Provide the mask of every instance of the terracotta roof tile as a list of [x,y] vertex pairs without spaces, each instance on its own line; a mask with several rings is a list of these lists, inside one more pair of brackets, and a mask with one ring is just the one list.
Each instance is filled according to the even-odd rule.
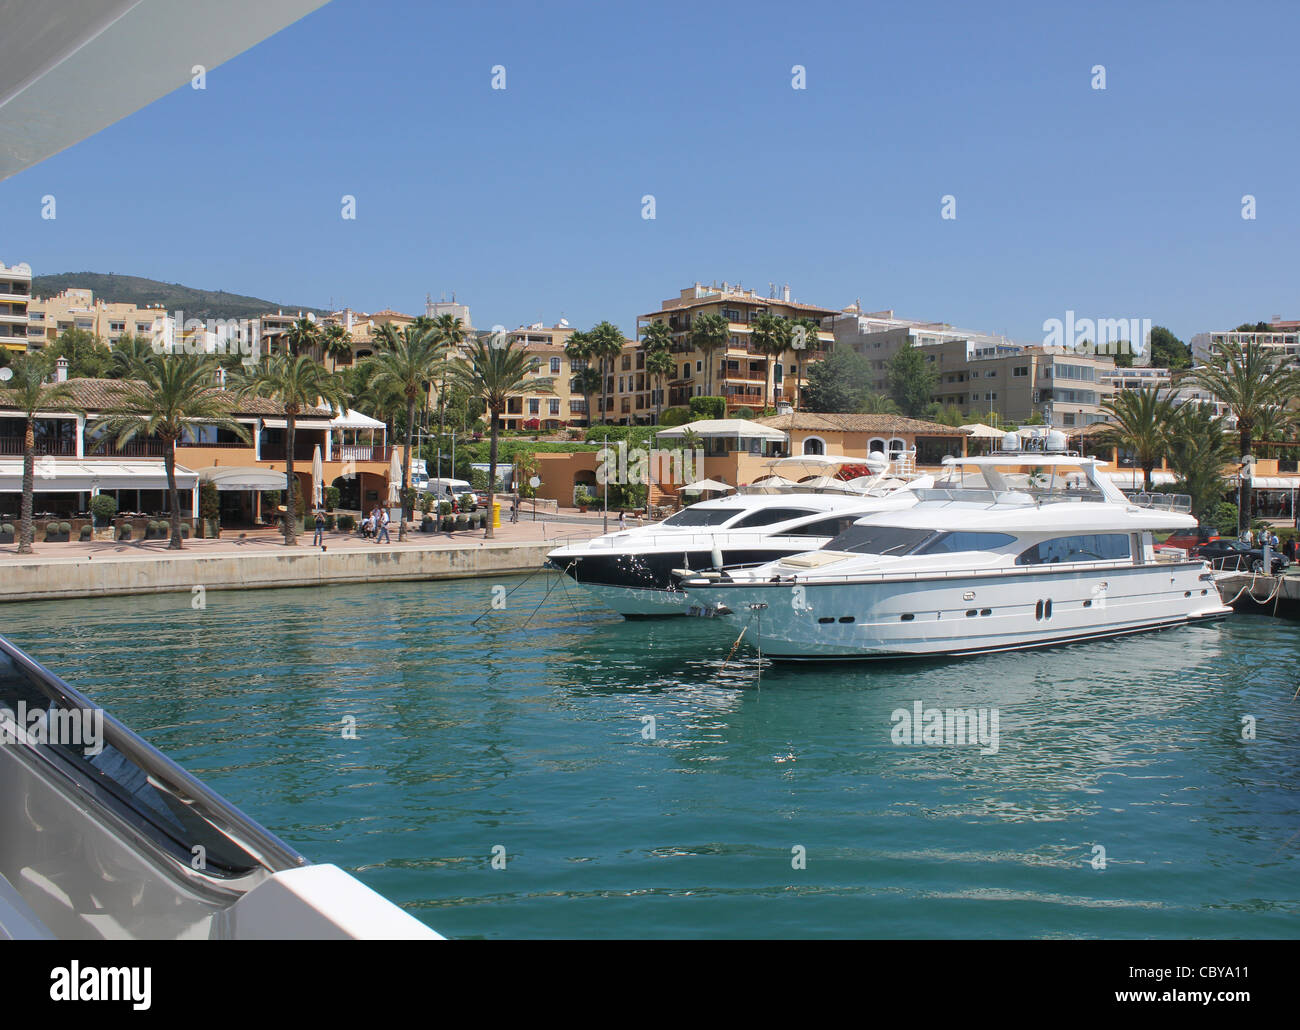
[[762,417],[752,420],[758,423],[787,432],[792,430],[835,431],[858,433],[905,433],[927,436],[948,436],[961,437],[970,435],[968,430],[894,414],[817,413],[799,412],[793,414]]

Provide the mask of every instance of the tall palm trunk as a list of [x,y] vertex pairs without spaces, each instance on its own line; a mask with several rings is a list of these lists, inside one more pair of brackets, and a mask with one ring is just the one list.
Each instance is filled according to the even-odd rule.
[[33,511],[34,489],[34,419],[28,418],[24,438],[22,491],[20,521],[19,554],[31,554],[34,534]]
[[169,549],[182,549],[181,521],[178,490],[175,473],[175,440],[164,439],[164,462],[168,485],[170,507],[171,537],[169,543]]
[[409,519],[413,519],[413,499],[410,495],[409,485],[410,481],[411,454],[414,434],[415,400],[414,396],[408,396],[407,411],[406,443],[403,464],[403,471],[401,501],[402,520],[399,526],[399,541],[404,540],[406,536],[406,523]]
[[[1251,508],[1253,488],[1253,480],[1247,475],[1248,469],[1243,469],[1240,478],[1241,485],[1240,498],[1240,505],[1238,517],[1238,530],[1239,534],[1251,525]],[[1239,431],[1240,453],[1243,457],[1252,454],[1253,438],[1253,424],[1239,420]]]
[[485,538],[490,539],[494,538],[494,494],[498,455],[498,429],[499,409],[488,407],[491,421],[490,432],[490,444],[487,513]]
[[284,530],[285,546],[293,546],[296,541],[296,506],[295,502],[297,481],[294,472],[294,455],[296,420],[294,413],[286,413],[286,512]]

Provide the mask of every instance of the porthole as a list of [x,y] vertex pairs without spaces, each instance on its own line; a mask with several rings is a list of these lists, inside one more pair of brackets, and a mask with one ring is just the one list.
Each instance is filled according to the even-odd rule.
[[966,610],[965,615],[967,617],[975,617],[978,613],[976,609]]
[[818,620],[819,624],[830,624],[835,622],[834,618],[830,617],[820,617]]
[[1043,602],[1041,599],[1036,602],[1035,615],[1036,621],[1040,621],[1043,617],[1043,609],[1044,607]]
[[1050,598],[1045,602],[1044,613],[1044,618],[1049,620],[1052,616],[1052,602]]
[[845,616],[838,619],[839,623],[843,624],[852,623],[855,621],[855,617],[851,616]]
[[915,617],[913,613],[908,613],[900,616],[901,621],[913,621]]
[[985,608],[980,611],[980,616],[985,617],[992,615],[992,610],[989,608]]

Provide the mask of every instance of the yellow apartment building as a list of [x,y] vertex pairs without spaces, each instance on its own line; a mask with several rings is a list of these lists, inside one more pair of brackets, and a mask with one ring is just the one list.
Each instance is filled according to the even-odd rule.
[[11,353],[23,354],[28,348],[32,273],[30,266],[24,263],[17,263],[11,266],[0,262],[0,347]]
[[[759,314],[769,314],[792,320],[809,319],[821,325],[823,319],[836,315],[837,310],[792,300],[788,284],[778,290],[774,284],[766,297],[726,281],[708,286],[697,283],[661,303],[660,309],[637,316],[637,336],[640,340],[646,326],[655,321],[666,323],[673,334],[672,352],[678,364],[674,374],[668,381],[665,406],[686,405],[692,396],[704,395],[711,378],[713,394],[725,397],[729,414],[744,406],[760,412],[764,406],[782,402],[797,404],[800,390],[805,382],[809,363],[819,359],[835,340],[832,332],[819,328],[815,345],[773,358],[756,352],[752,342],[752,324]],[[708,360],[690,340],[694,320],[705,313],[722,315],[731,330],[726,348],[715,351]],[[650,421],[654,414],[654,404],[645,404],[645,417],[637,419],[636,389],[627,390],[633,401],[624,412],[622,396],[617,399],[617,421]]]

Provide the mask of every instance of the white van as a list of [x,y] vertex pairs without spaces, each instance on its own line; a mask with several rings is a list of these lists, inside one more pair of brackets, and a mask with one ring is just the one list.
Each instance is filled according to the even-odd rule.
[[439,501],[457,498],[466,493],[474,494],[478,505],[485,504],[485,498],[480,497],[468,481],[448,478],[429,479],[424,491],[431,494]]

